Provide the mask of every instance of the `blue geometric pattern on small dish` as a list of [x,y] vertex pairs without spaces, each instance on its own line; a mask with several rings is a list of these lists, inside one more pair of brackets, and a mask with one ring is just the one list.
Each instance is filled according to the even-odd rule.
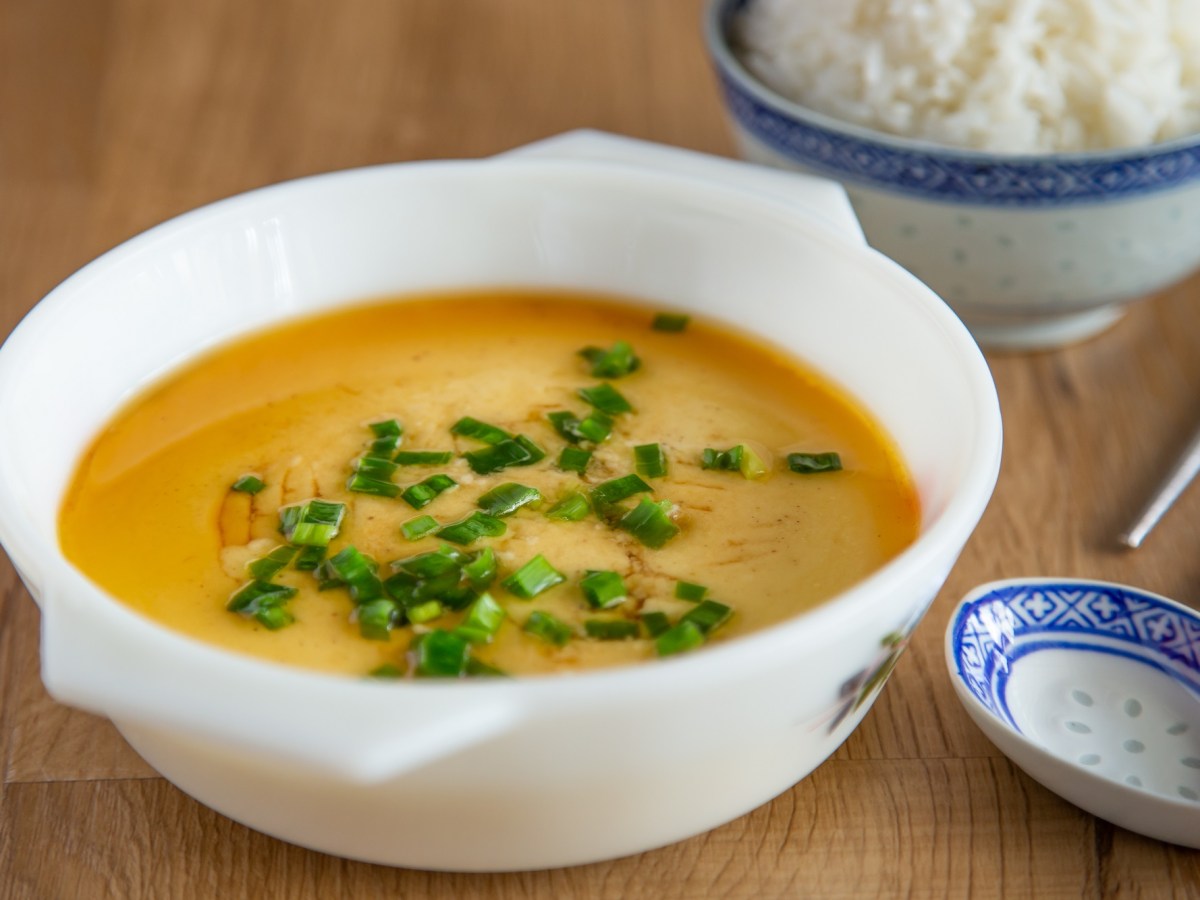
[[954,149],[935,155],[841,134],[793,118],[759,102],[723,71],[718,73],[731,115],[751,134],[780,154],[823,174],[941,202],[1017,207],[1041,207],[1092,202],[1154,193],[1200,179],[1200,144],[1092,161],[1054,161],[1042,159],[989,162],[987,156],[956,155]]
[[982,704],[1020,732],[1005,700],[1007,682],[1014,662],[1038,650],[1067,649],[1116,655],[1155,667],[1200,695],[1200,616],[1160,598],[1115,586],[1093,583],[1015,583],[997,587],[962,607],[954,622],[950,647],[961,680]]

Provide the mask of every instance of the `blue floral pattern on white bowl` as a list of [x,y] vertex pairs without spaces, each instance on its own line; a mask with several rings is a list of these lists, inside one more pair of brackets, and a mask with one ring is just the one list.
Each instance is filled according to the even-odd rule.
[[946,632],[946,655],[954,690],[971,718],[1001,751],[1033,778],[1084,810],[1134,831],[1169,842],[1200,848],[1200,615],[1185,606],[1136,588],[1089,580],[1032,578],[993,583],[976,588],[960,603]]
[[1131,156],[1126,152],[1103,156],[1016,157],[998,162],[993,155],[939,149],[934,153],[898,141],[889,145],[864,135],[850,135],[829,130],[816,122],[798,119],[794,110],[784,114],[752,95],[744,86],[726,73],[719,74],[728,110],[741,127],[774,151],[802,161],[816,172],[933,200],[988,205],[1034,207],[1109,200],[1143,195],[1200,180],[1200,145],[1168,145]]
[[1200,696],[1200,616],[1171,601],[1122,586],[1090,582],[1035,583],[1020,582],[1001,586],[961,606],[952,626],[951,647],[958,666],[958,674],[972,694],[993,714],[1003,717],[1015,730],[1022,730],[1008,706],[1006,690],[1013,664],[1028,654],[1047,649],[1067,649],[1116,655],[1146,664],[1171,676]]
[[836,119],[792,102],[757,80],[742,63],[732,44],[731,18],[755,0],[710,0],[704,31],[731,124],[742,155],[753,162],[833,178],[843,184],[869,243],[904,266],[946,299],[984,345],[1013,348],[1053,347],[1097,334],[1119,319],[1125,304],[1175,283],[1200,268],[1200,134],[1145,147],[1079,153],[1007,154],[956,148],[884,133]]

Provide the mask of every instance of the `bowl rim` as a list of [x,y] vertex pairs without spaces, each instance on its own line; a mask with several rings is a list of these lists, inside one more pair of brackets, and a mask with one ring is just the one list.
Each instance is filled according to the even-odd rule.
[[893,134],[841,119],[806,106],[786,97],[764,83],[746,68],[732,48],[727,26],[730,16],[755,0],[707,0],[702,16],[702,32],[707,48],[720,76],[733,82],[737,88],[771,110],[811,126],[866,143],[880,145],[894,152],[938,157],[970,164],[1036,168],[1051,165],[1092,165],[1108,163],[1139,164],[1200,146],[1200,131],[1154,143],[1084,151],[1012,152],[991,151],[943,144],[926,139]]
[[[184,650],[209,665],[216,665],[278,681],[301,682],[330,691],[388,691],[399,697],[411,691],[494,696],[513,692],[541,699],[615,696],[629,687],[646,692],[686,679],[697,684],[723,681],[731,669],[747,672],[774,665],[778,651],[808,642],[827,623],[866,610],[890,594],[888,587],[924,580],[953,546],[945,571],[973,530],[990,499],[1000,468],[1002,433],[999,403],[987,363],[964,325],[930,289],[884,255],[807,217],[793,206],[691,175],[657,172],[600,161],[500,158],[477,160],[435,160],[393,163],[310,175],[246,191],[179,214],[129,238],[88,263],[51,290],[24,318],[0,348],[0,359],[10,344],[23,342],[26,323],[86,291],[115,264],[181,232],[202,228],[216,217],[292,195],[316,194],[339,181],[396,177],[419,178],[423,173],[454,169],[488,171],[520,168],[535,172],[550,168],[582,174],[604,170],[629,183],[631,192],[667,186],[693,197],[712,196],[725,213],[733,203],[742,203],[748,213],[766,208],[791,218],[791,226],[837,244],[895,284],[911,308],[933,318],[946,337],[955,364],[969,380],[978,417],[961,486],[926,529],[896,557],[822,604],[771,626],[708,648],[702,653],[657,660],[654,665],[626,665],[578,673],[446,683],[431,681],[378,684],[360,677],[322,672],[245,655],[185,634],[140,615],[88,579],[63,556],[59,547],[37,535],[21,535],[12,543],[35,559],[44,582],[41,588],[82,589],[127,629]],[[0,509],[0,535],[9,543],[18,523],[8,511]],[[880,623],[880,633],[898,623]]]

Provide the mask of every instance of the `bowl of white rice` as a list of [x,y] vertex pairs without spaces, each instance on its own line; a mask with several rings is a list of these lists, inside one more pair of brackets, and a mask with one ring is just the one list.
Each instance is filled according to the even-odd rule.
[[1051,347],[1097,334],[1117,320],[1128,303],[1174,283],[1200,268],[1200,0],[711,0],[705,15],[705,34],[740,150],[752,161],[833,177],[844,185],[871,244],[909,269],[946,299],[984,345],[1015,348]]

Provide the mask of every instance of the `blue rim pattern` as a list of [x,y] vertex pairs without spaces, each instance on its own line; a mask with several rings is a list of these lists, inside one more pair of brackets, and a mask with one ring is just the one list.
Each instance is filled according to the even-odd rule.
[[951,631],[951,651],[960,680],[980,703],[1020,733],[1020,729],[1007,706],[1006,690],[1013,663],[1022,657],[1043,649],[1064,649],[1111,654],[1143,663],[1164,672],[1200,696],[1200,616],[1152,596],[1113,585],[1063,582],[1038,584],[1018,583],[1001,586],[960,607]]
[[[1200,143],[1112,158],[1056,160],[1051,158],[1016,157],[1002,162],[989,162],[983,153],[973,158],[968,151],[925,152],[837,132],[793,117],[788,111],[763,103],[723,67],[719,56],[716,67],[729,114],[749,133],[776,152],[824,175],[936,201],[1014,207],[1035,207],[1094,202],[1147,195],[1193,182],[1200,184]],[[718,14],[724,23],[745,4],[745,0],[729,0]],[[748,73],[738,73],[741,78],[754,80]]]

